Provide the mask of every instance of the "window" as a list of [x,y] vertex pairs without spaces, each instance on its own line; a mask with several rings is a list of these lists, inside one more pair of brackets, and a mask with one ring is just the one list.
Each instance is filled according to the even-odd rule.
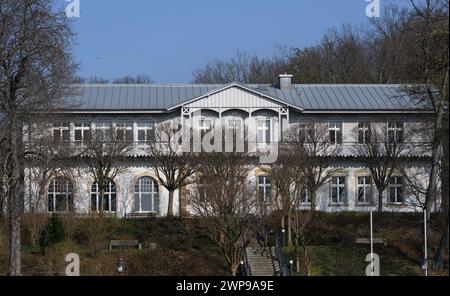
[[345,201],[346,194],[345,181],[346,177],[340,176],[342,177],[332,177],[331,192],[331,203],[334,204],[343,204]]
[[242,128],[242,120],[240,119],[228,119],[228,124],[227,126],[229,129],[238,130]]
[[59,124],[54,124],[52,130],[52,138],[54,142],[69,142],[70,140],[70,124],[68,123],[61,123]]
[[270,129],[271,124],[271,120],[269,119],[258,119],[257,122],[257,143],[270,143],[271,141],[271,127]]
[[301,199],[301,203],[304,204],[310,204],[312,201],[311,194],[309,190],[310,189],[305,189],[302,195]]
[[299,139],[300,143],[312,143],[314,140],[314,123],[312,122],[306,122],[304,123],[300,123],[299,126]]
[[206,181],[205,177],[200,177],[198,180],[197,188],[197,192],[198,196],[197,195],[198,201],[203,202],[207,201],[207,198],[205,185]]
[[117,123],[116,126],[116,131],[117,139],[120,141],[133,141],[133,123]]
[[202,118],[198,120],[198,128],[201,132],[201,137],[203,138],[204,135],[210,131],[213,127],[213,120],[211,119]]
[[272,196],[271,181],[270,177],[266,176],[259,176],[258,179],[258,183],[259,197],[260,201],[268,203],[272,201]]
[[342,142],[342,122],[338,121],[331,121],[330,123],[329,121],[329,126],[330,142],[333,144],[341,144]]
[[389,202],[392,203],[396,204],[400,204],[404,202],[404,198],[403,194],[404,194],[403,190],[404,186],[402,177],[391,177],[390,180],[388,194],[389,192]]
[[107,123],[95,123],[95,134],[96,140],[101,141],[106,141],[110,139],[111,134],[111,124]]
[[358,122],[358,143],[361,144],[365,144],[370,142],[371,134],[371,130],[370,123],[368,122]]
[[[116,185],[111,179],[106,185],[104,189],[103,204],[103,212],[116,212]],[[97,182],[94,182],[91,187],[91,212],[99,212],[100,206],[100,188]]]
[[141,144],[146,144],[150,142],[154,139],[154,127],[153,123],[137,123],[137,133],[138,143]]
[[73,211],[72,185],[70,181],[65,178],[56,178],[51,181],[48,188],[48,212],[69,212]]
[[365,177],[358,177],[357,180],[357,200],[358,204],[368,204],[372,203],[372,190],[371,177],[363,176]]
[[90,124],[88,123],[76,123],[75,126],[75,143],[78,145],[83,145],[83,143],[89,141],[91,133],[90,132]]
[[158,200],[158,187],[157,183],[153,178],[149,177],[142,177],[136,182],[134,191],[135,196],[134,205],[134,212],[157,212],[159,207]]
[[388,122],[388,139],[390,143],[401,143],[403,140],[403,134],[404,126],[403,122],[398,122],[390,121],[392,122]]

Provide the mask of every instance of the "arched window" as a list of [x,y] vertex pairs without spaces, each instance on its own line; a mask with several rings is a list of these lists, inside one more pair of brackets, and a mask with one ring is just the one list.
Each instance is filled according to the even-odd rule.
[[[104,189],[103,202],[103,212],[116,212],[116,187],[115,183],[111,180],[108,181]],[[97,182],[94,182],[91,187],[91,212],[98,212],[101,206],[100,199],[100,187]]]
[[134,200],[134,212],[157,212],[159,207],[158,200],[158,184],[153,178],[149,177],[142,177],[136,182],[134,190],[135,199]]
[[48,190],[48,212],[73,212],[73,190],[71,182],[67,178],[59,177],[52,180],[49,185]]

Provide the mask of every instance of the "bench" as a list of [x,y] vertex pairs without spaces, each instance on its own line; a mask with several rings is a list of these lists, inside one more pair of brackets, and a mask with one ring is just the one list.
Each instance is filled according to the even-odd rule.
[[142,249],[142,245],[137,241],[139,240],[111,240],[110,242],[109,249],[112,250],[115,248],[119,248],[123,249],[128,248],[136,248],[140,250]]
[[156,217],[156,213],[125,213],[125,219],[145,219],[152,218]]
[[[370,238],[356,238],[356,244],[370,244]],[[387,241],[383,239],[379,238],[373,238],[373,244],[384,244],[382,245],[387,246]]]

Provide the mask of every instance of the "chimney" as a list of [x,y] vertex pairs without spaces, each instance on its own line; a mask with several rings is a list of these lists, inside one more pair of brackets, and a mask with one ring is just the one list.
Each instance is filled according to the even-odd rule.
[[292,81],[292,79],[293,75],[285,73],[286,74],[283,74],[279,75],[280,89],[283,90],[287,90],[291,89]]

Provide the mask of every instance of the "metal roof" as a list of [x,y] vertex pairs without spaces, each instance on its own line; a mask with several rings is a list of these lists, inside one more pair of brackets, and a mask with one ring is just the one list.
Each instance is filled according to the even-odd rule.
[[[306,85],[294,84],[291,89],[284,90],[265,84],[231,84],[232,85],[241,86],[254,91],[258,94],[262,94],[275,100],[305,111],[431,111],[430,107],[422,100],[407,94],[405,86],[395,85]],[[78,94],[65,98],[66,106],[65,111],[156,111],[165,112],[171,109],[225,88],[230,84],[186,84],[182,85],[162,84],[115,85],[111,84],[91,84],[89,85],[78,85],[74,88]]]

